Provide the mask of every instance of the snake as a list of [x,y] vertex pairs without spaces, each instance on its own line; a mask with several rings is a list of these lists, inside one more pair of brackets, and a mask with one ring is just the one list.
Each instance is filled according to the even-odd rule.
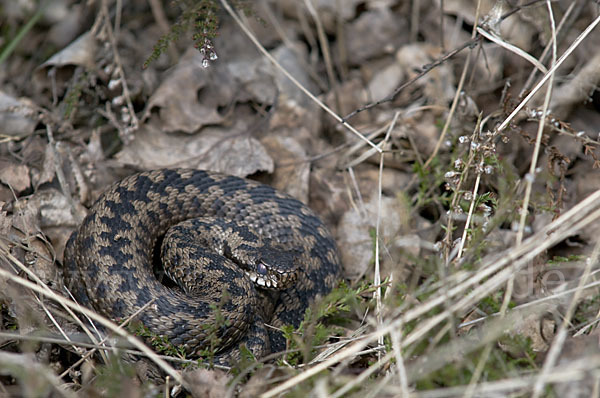
[[183,348],[187,354],[199,354],[211,346],[225,362],[238,354],[243,343],[257,358],[286,349],[286,342],[280,329],[285,325],[299,326],[307,308],[330,292],[340,277],[339,253],[332,235],[316,214],[300,201],[271,187],[252,180],[216,172],[192,169],[159,169],[131,175],[107,188],[92,205],[87,215],[66,243],[63,260],[65,285],[78,302],[115,321],[125,320],[133,316],[154,335],[166,337],[171,344]]

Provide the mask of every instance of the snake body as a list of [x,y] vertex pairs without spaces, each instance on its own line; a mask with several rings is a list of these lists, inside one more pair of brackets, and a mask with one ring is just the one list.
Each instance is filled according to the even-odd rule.
[[[88,215],[66,244],[64,260],[66,284],[79,301],[114,320],[123,320],[139,311],[136,317],[154,334],[165,336],[175,345],[183,346],[188,353],[194,353],[207,346],[212,323],[218,322],[216,329],[221,353],[236,349],[243,342],[258,356],[285,349],[285,341],[276,328],[288,324],[298,326],[306,309],[316,298],[326,295],[336,283],[340,268],[335,242],[319,218],[301,202],[258,182],[213,172],[185,169],[163,169],[132,175],[108,188],[92,206]],[[157,245],[170,228],[186,220],[199,218],[204,230],[200,235],[220,234],[227,231],[235,237],[221,247],[216,254],[204,255],[191,247],[191,242],[177,243],[175,251],[200,260],[203,269],[186,269],[179,255],[175,255],[175,268],[167,273],[179,286],[159,280],[156,269]],[[291,286],[280,285],[276,291],[265,291],[243,270],[217,254],[230,254],[238,248],[260,249],[261,241],[271,242],[271,261],[293,263],[296,268]],[[222,220],[216,227],[207,224],[214,219]],[[216,307],[223,320],[216,319]],[[266,272],[260,264],[259,276]],[[184,228],[182,236],[191,236]]]

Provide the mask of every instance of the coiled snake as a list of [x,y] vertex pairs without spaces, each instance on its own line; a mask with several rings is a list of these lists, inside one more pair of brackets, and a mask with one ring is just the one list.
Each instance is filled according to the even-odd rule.
[[[65,283],[80,302],[113,319],[126,319],[154,299],[137,317],[151,332],[168,337],[170,343],[183,346],[188,353],[195,353],[206,346],[211,324],[216,323],[216,307],[223,318],[217,328],[220,352],[230,356],[242,342],[258,357],[284,349],[285,341],[276,328],[286,324],[298,326],[306,309],[315,299],[328,293],[338,278],[340,267],[334,240],[318,217],[299,201],[257,182],[213,172],[184,169],[164,169],[132,175],[110,187],[94,204],[82,224],[71,236],[65,248]],[[165,234],[162,251],[171,253],[165,270],[168,277],[161,280],[156,258],[160,255],[158,247]],[[211,251],[197,247],[194,238],[217,247]],[[198,219],[173,228],[180,222],[194,218]],[[195,260],[195,266],[183,264]]]

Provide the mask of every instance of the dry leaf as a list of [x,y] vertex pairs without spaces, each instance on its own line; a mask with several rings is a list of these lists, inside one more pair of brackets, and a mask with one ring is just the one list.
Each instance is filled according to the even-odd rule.
[[[365,274],[368,268],[372,264],[374,251],[374,242],[370,232],[376,227],[378,203],[378,195],[372,194],[364,207],[352,208],[345,213],[338,226],[338,244],[346,277],[350,279],[355,279]],[[397,199],[383,196],[381,204],[380,237],[383,243],[392,241],[398,236],[403,225],[403,211]]]
[[18,99],[0,90],[0,126],[2,126],[2,134],[20,137],[30,135],[34,132],[35,127],[38,123],[34,103],[28,99]]
[[29,174],[29,167],[25,165],[18,165],[8,161],[0,160],[0,181],[13,189],[17,193],[23,192],[31,186],[31,182]]
[[[96,68],[95,59],[96,61],[97,42],[93,35],[88,31],[80,36],[68,46],[61,50],[37,68],[34,74],[35,82],[39,84],[43,87],[50,87],[52,79],[49,77],[50,71],[67,66],[81,66],[92,71]],[[62,81],[54,85],[64,90]],[[64,79],[65,81],[71,77],[71,72],[68,72]]]
[[582,398],[597,396],[597,392],[598,378],[593,373],[588,373],[591,369],[586,364],[586,358],[597,358],[600,353],[599,334],[597,330],[591,334],[578,337],[567,337],[564,345],[558,360],[557,365],[573,368],[576,363],[581,369],[583,378],[574,378],[568,382],[555,384],[553,388],[557,397]]
[[22,198],[14,203],[13,213],[18,215],[13,219],[13,225],[21,231],[29,235],[35,235],[43,230],[45,234],[53,244],[57,257],[62,257],[62,251],[66,242],[74,227],[78,225],[88,211],[77,202],[71,203],[62,193],[57,190],[52,188],[47,189],[39,190],[34,194],[26,198]]
[[252,398],[257,397],[271,388],[271,384],[267,384],[266,381],[270,381],[274,379],[285,379],[290,377],[292,372],[290,368],[277,367],[270,365],[266,365],[260,368],[253,374],[240,392],[240,398]]
[[68,46],[63,49],[54,55],[40,66],[39,69],[48,69],[51,67],[57,67],[69,65],[74,65],[83,66],[89,69],[95,69],[96,41],[93,35],[88,31],[80,36]]
[[199,134],[192,135],[172,133],[164,133],[157,121],[153,119],[140,127],[136,134],[135,140],[120,151],[116,156],[120,163],[146,169],[152,169],[164,167],[187,167],[213,170],[239,176],[246,176],[261,171],[273,172],[273,161],[261,143],[254,138],[244,133],[247,129],[241,125],[227,130],[219,128],[206,128]]
[[393,14],[388,7],[383,6],[374,8],[365,12],[352,22],[344,25],[347,49],[349,56],[348,62],[354,65],[359,65],[364,61],[388,54],[392,53],[408,40],[408,23],[403,15]]
[[217,111],[217,107],[226,104],[220,102],[217,96],[205,97],[203,101],[199,101],[199,92],[209,85],[212,78],[213,70],[202,67],[203,56],[195,49],[190,49],[173,69],[169,71],[167,77],[160,85],[148,101],[143,119],[148,119],[154,107],[159,107],[159,116],[163,122],[162,129],[169,132],[178,131],[192,133],[206,125],[222,123],[223,118]]
[[196,398],[219,398],[224,397],[227,390],[227,384],[230,380],[230,377],[224,371],[219,370],[195,369],[197,370],[183,372],[183,377],[190,389],[192,396]]
[[[416,81],[414,84],[423,89],[424,95],[430,103],[438,104],[444,107],[451,102],[455,94],[455,81],[454,74],[449,64],[442,64],[432,70],[424,76]],[[440,56],[439,48],[427,44],[419,43],[404,46],[397,51],[396,55],[396,59],[399,64],[408,78],[413,78],[424,65],[429,64]]]
[[[535,313],[527,316],[520,321],[509,333],[512,336],[516,337],[518,336],[531,339],[531,349],[536,352],[545,352],[549,347],[548,343],[546,339],[552,336],[556,325],[554,321],[550,320],[541,320],[539,314]],[[514,350],[510,346],[506,346],[501,342],[499,342],[499,347],[504,351],[510,353]],[[540,329],[541,326],[543,330]]]
[[396,63],[394,62],[383,68],[378,68],[376,72],[372,74],[372,78],[368,84],[368,91],[371,98],[376,101],[385,98],[393,93],[396,88],[400,85],[404,78],[404,74],[402,68]]
[[270,136],[262,140],[267,150],[272,155],[276,166],[269,184],[277,189],[287,193],[304,203],[308,203],[309,177],[310,167],[309,163],[305,161],[306,157],[306,153],[300,144],[294,139],[290,137]]

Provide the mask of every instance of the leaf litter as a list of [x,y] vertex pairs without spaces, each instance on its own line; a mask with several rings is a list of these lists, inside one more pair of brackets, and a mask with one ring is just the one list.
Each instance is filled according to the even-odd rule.
[[[517,53],[478,37],[471,48],[450,56],[431,70],[427,68],[470,39],[476,15],[479,25],[537,59],[556,36],[558,57],[593,23],[597,11],[589,1],[534,2],[523,8],[514,2],[484,1],[476,13],[476,1],[460,0],[443,2],[443,13],[436,2],[371,1],[269,1],[250,7],[254,13],[244,17],[279,65],[275,67],[258,50],[223,10],[219,35],[213,40],[218,57],[204,68],[202,56],[185,35],[144,71],[140,69],[158,39],[162,17],[173,23],[178,8],[152,4],[100,1],[84,12],[77,3],[57,0],[43,10],[45,21],[34,26],[2,64],[0,93],[0,269],[17,278],[20,263],[39,277],[40,286],[48,286],[62,296],[60,266],[66,239],[107,185],[136,170],[193,166],[262,180],[312,206],[336,235],[343,263],[349,305],[331,312],[322,322],[307,322],[294,344],[317,342],[245,377],[197,369],[186,373],[185,383],[192,396],[273,396],[291,389],[297,393],[342,396],[347,391],[385,395],[454,396],[495,391],[501,393],[541,394],[539,384],[560,391],[580,391],[578,397],[591,390],[580,376],[597,368],[595,351],[580,348],[588,344],[597,348],[597,250],[599,223],[594,217],[561,234],[551,249],[535,251],[545,239],[515,243],[520,233],[533,240],[554,221],[558,228],[570,221],[561,217],[600,189],[598,150],[598,54],[600,44],[597,27],[558,70],[548,115],[539,114],[546,88],[541,90],[505,131],[494,130],[529,92],[542,75]],[[112,384],[100,355],[79,366],[80,353],[43,339],[76,331],[71,318],[51,300],[36,295],[2,273],[0,374],[11,366],[14,379],[1,378],[4,391],[40,395],[155,391],[148,380],[144,384],[127,377]],[[528,267],[486,274],[496,287],[479,296],[468,280],[489,272],[492,257],[499,254],[516,262],[525,247],[532,254]],[[359,140],[284,76],[281,66],[341,117],[360,111],[346,120],[386,154]],[[12,2],[0,17],[14,31],[29,18],[27,2]],[[539,123],[545,122],[535,177],[527,175]],[[527,179],[534,179],[525,227],[518,224]],[[480,25],[495,5],[505,17]],[[566,315],[572,324],[563,340],[556,332]],[[21,376],[27,372],[42,372],[34,387]],[[573,363],[573,378],[551,379]],[[68,25],[63,26],[52,12],[69,12]],[[503,306],[505,292],[515,286],[509,306]],[[310,362],[322,350],[331,350],[318,364]],[[563,344],[561,355],[549,355],[552,345]],[[37,336],[38,346],[26,346],[26,337]],[[402,337],[383,331],[395,324]],[[539,61],[551,68],[551,52]],[[396,94],[396,88],[410,79],[417,79]],[[367,104],[391,97],[363,112]],[[16,39],[9,29],[2,42]],[[320,25],[307,6],[315,7]],[[320,365],[336,371],[319,373]]]

